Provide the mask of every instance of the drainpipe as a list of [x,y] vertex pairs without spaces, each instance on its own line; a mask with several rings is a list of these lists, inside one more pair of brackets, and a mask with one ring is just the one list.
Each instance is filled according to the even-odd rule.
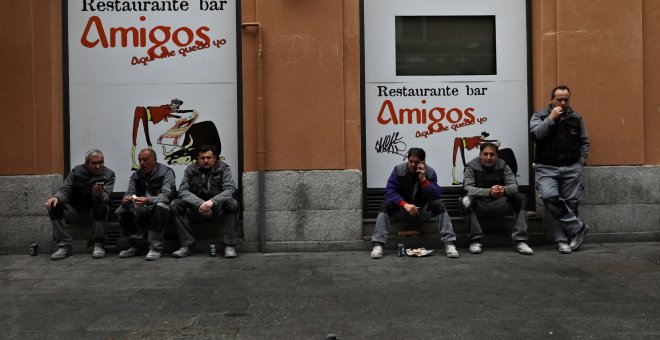
[[263,91],[263,54],[262,31],[262,25],[257,22],[247,22],[240,25],[244,29],[251,27],[256,27],[257,39],[257,130],[257,157],[258,179],[258,250],[261,254],[266,252],[265,245],[266,234],[265,207],[265,155],[266,153],[264,143],[265,137]]

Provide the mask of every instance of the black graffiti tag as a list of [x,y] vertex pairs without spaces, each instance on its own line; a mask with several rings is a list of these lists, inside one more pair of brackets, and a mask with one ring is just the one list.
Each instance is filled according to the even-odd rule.
[[390,153],[400,155],[405,157],[404,153],[407,148],[406,144],[403,141],[403,137],[399,136],[399,132],[395,132],[385,136],[376,141],[375,147],[376,153]]

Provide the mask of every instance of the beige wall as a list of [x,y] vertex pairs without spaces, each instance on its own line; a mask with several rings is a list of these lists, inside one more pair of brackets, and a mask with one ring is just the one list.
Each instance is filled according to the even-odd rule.
[[656,145],[660,140],[660,133],[651,126],[658,125],[660,99],[658,61],[660,47],[651,41],[657,41],[660,26],[656,19],[660,5],[658,1],[624,0],[617,1],[601,0],[540,0],[532,2],[533,14],[534,100],[536,108],[547,105],[551,89],[558,84],[568,84],[572,91],[572,106],[584,116],[591,142],[589,165],[619,165],[660,164],[660,151]]
[[[584,115],[592,143],[589,165],[615,165],[660,164],[660,132],[657,128],[660,115],[660,24],[660,0],[532,0],[534,84],[534,106],[538,108],[548,103],[549,91],[558,83],[569,84],[573,93],[573,106]],[[360,111],[359,0],[242,0],[242,22],[259,21],[263,26],[265,56],[264,73],[264,91],[266,119],[266,167],[270,170],[293,169],[361,169]],[[63,173],[64,159],[62,107],[63,97],[61,31],[61,0],[0,0],[0,49],[4,52],[0,69],[0,96],[5,124],[1,134],[0,175]],[[244,155],[246,172],[256,170],[256,35],[251,31],[243,31],[243,55]]]
[[[360,89],[359,0],[308,0],[304,1],[286,0],[254,1],[243,1],[242,22],[257,21],[263,25],[264,56],[264,98],[266,129],[265,135],[266,163],[267,170],[346,169],[361,169],[359,93]],[[248,32],[243,32],[243,51],[245,171],[256,170],[256,34]]]
[[660,51],[660,19],[660,1],[654,0],[644,0],[642,8],[642,29],[644,33],[643,40],[643,66],[644,64],[643,84],[644,104],[643,102],[644,116],[644,153],[645,164],[660,164]]
[[62,43],[61,2],[57,0],[0,0],[0,49],[2,56],[0,67],[0,100],[3,104],[2,117],[3,125],[0,134],[0,144],[2,148],[0,155],[0,175],[62,173],[64,165],[62,126]]

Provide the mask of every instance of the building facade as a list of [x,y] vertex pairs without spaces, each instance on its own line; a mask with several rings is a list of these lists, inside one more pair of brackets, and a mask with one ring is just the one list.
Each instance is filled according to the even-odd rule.
[[[368,183],[367,168],[374,140],[365,138],[369,128],[369,68],[376,60],[395,56],[369,54],[374,32],[369,31],[369,20],[373,20],[373,0],[274,0],[210,1],[190,0],[189,8],[235,8],[235,36],[236,134],[222,143],[236,149],[235,166],[244,208],[242,228],[245,249],[276,251],[366,249],[370,246],[364,239]],[[516,123],[525,125],[532,110],[548,105],[550,90],[558,84],[570,85],[572,105],[583,115],[592,145],[585,174],[585,195],[580,212],[592,228],[590,236],[597,240],[657,240],[660,235],[660,133],[657,128],[660,116],[660,47],[654,43],[660,39],[660,3],[652,0],[628,0],[615,2],[603,0],[501,0],[503,4],[523,8],[515,19],[525,23],[526,93],[497,92],[492,97],[500,102],[520,96],[528,109]],[[0,0],[3,61],[0,65],[0,95],[5,106],[0,173],[3,206],[0,210],[0,245],[2,252],[20,252],[30,243],[48,244],[51,234],[50,223],[42,202],[62,183],[62,176],[82,157],[72,150],[92,148],[112,149],[114,145],[82,145],[77,137],[95,133],[71,124],[77,101],[72,95],[71,84],[78,84],[71,63],[73,40],[69,38],[71,18],[68,5],[98,4],[102,1],[52,0]],[[105,157],[110,168],[125,167],[123,159]],[[445,174],[452,172],[450,163],[435,167]],[[415,4],[425,5],[426,1],[412,1],[409,16],[415,16]],[[507,50],[497,50],[500,63],[507,59]],[[532,169],[528,156],[519,166]],[[168,104],[163,102],[148,102],[143,105]],[[392,168],[385,165],[382,171],[388,173]],[[416,146],[414,138],[406,146]]]

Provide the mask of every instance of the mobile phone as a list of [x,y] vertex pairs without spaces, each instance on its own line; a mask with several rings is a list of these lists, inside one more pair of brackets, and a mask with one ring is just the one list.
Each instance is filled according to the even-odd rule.
[[105,184],[104,181],[98,181],[94,184],[97,186],[104,187]]

